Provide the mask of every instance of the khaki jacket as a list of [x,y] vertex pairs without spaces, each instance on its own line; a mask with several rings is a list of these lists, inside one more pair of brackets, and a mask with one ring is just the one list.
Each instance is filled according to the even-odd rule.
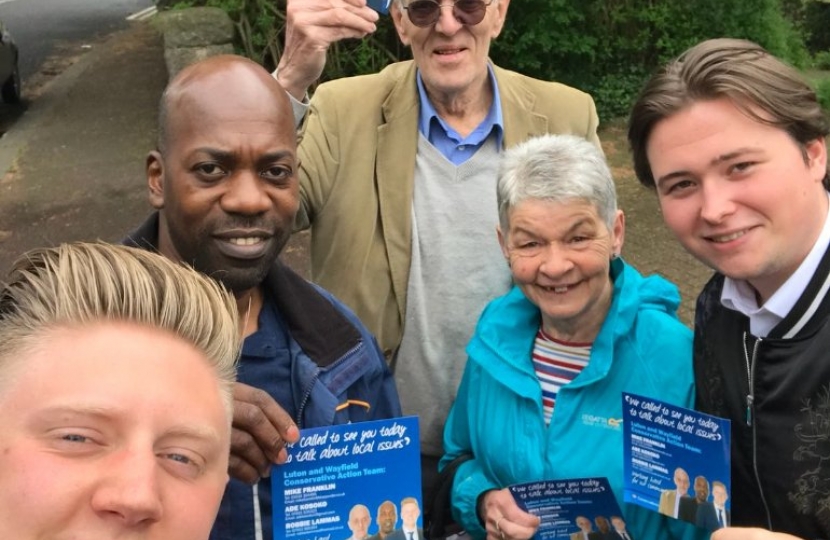
[[[419,103],[414,62],[408,61],[393,64],[376,74],[335,80],[321,85],[315,92],[302,130],[299,148],[301,202],[295,229],[311,228],[311,278],[347,304],[376,336],[387,359],[391,359],[401,340],[409,272],[413,181],[418,136]],[[504,145],[508,148],[538,134],[565,133],[581,136],[599,145],[596,133],[598,119],[592,98],[587,94],[561,84],[540,81],[495,66],[504,120]]]

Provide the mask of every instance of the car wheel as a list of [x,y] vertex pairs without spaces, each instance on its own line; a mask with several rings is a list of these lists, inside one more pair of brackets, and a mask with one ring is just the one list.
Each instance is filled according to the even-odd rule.
[[0,90],[4,102],[13,104],[19,102],[21,97],[21,86],[19,70],[16,62],[15,64],[15,68],[8,78],[3,84]]

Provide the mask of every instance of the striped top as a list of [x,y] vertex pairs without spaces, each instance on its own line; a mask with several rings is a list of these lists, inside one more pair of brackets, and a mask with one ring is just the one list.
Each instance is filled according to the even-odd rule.
[[559,389],[573,380],[588,363],[592,345],[591,343],[571,343],[557,340],[545,334],[540,327],[535,339],[532,356],[534,368],[540,383],[542,391],[542,401],[546,426],[550,423]]

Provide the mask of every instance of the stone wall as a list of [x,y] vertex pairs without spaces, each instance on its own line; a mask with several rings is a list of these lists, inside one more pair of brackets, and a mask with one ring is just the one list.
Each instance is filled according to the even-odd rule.
[[209,7],[195,7],[186,9],[161,12],[154,22],[164,36],[165,60],[170,80],[184,67],[210,56],[235,53],[233,47],[234,27],[233,22],[222,9]]

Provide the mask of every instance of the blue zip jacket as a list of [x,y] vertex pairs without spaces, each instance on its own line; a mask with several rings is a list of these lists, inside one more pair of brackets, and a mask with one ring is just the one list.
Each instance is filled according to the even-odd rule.
[[[295,421],[300,429],[396,417],[402,414],[394,380],[374,337],[350,310],[329,293],[304,279],[276,260],[262,284],[265,301],[260,317],[260,331],[245,339],[238,381],[267,391]],[[271,481],[266,478],[252,486],[231,478],[226,489],[210,536],[210,540],[272,540]],[[121,243],[155,251],[158,237],[158,213],[154,214]]]
[[623,440],[621,391],[631,392],[686,407],[693,406],[692,332],[675,317],[680,298],[675,286],[657,276],[645,278],[619,258],[610,265],[614,288],[612,304],[592,347],[588,365],[571,383],[560,389],[550,426],[545,426],[541,387],[531,361],[535,337],[541,322],[540,312],[516,286],[510,293],[489,303],[467,348],[468,360],[456,399],[445,426],[442,467],[465,452],[475,457],[460,466],[455,476],[452,498],[454,516],[474,538],[484,538],[486,534],[477,516],[477,498],[485,491],[533,481],[602,476],[607,477],[625,517],[628,528],[636,539],[707,538],[708,533],[687,524],[623,502]]

